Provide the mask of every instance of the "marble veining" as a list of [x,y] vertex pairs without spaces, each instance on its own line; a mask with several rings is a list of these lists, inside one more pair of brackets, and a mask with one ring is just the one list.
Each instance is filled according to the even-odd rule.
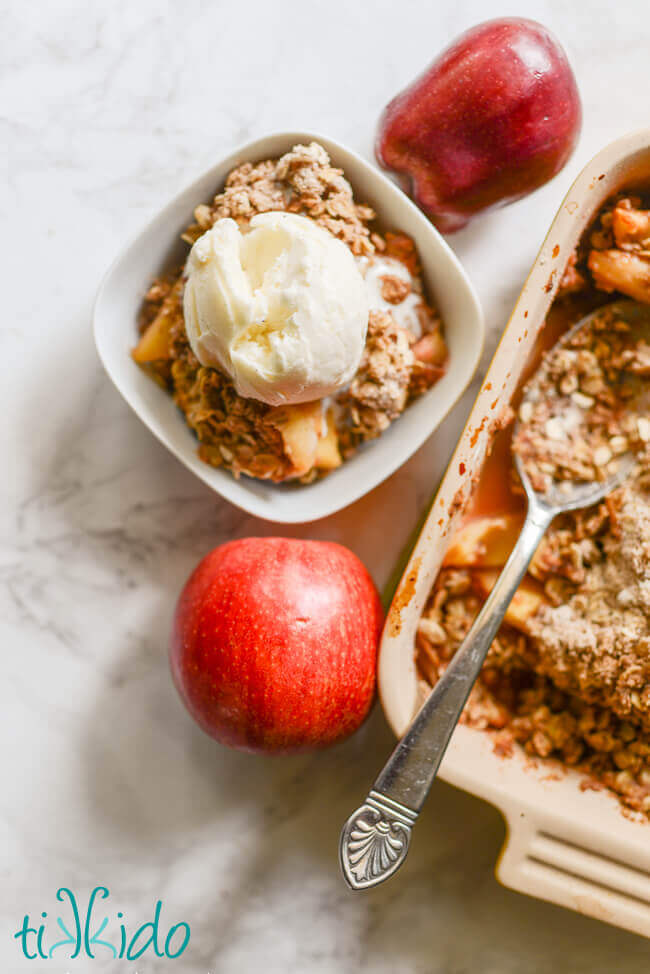
[[[536,17],[556,30],[572,54],[585,102],[585,128],[576,156],[556,181],[512,208],[487,216],[450,240],[481,294],[488,326],[485,367],[548,224],[573,176],[594,152],[617,135],[648,124],[645,77],[650,30],[642,0],[617,5],[615,20],[604,0],[571,5],[554,0],[523,0],[518,4],[389,2],[247,3],[162,2],[25,4],[10,0],[3,6],[3,56],[0,71],[4,304],[0,334],[3,476],[0,482],[0,627],[4,663],[0,712],[3,780],[0,797],[0,964],[4,971],[213,972],[433,974],[638,971],[648,962],[646,941],[500,888],[492,876],[504,829],[496,810],[439,782],[435,787],[405,865],[393,882],[363,895],[349,893],[339,875],[336,847],[340,826],[364,794],[392,743],[379,709],[356,738],[323,755],[271,760],[231,753],[214,744],[193,726],[176,697],[167,671],[166,646],[174,599],[200,555],[228,537],[279,532],[344,541],[362,556],[380,585],[385,581],[452,449],[472,399],[471,390],[418,455],[369,496],[329,520],[288,530],[250,518],[216,497],[164,451],[119,398],[98,364],[90,332],[92,304],[102,273],[125,242],[169,197],[237,143],[278,128],[315,128],[370,155],[375,120],[384,103],[456,33],[480,19],[509,12]],[[65,884],[83,898],[100,883],[110,888],[112,902],[132,923],[150,920],[156,900],[163,900],[163,925],[188,921],[193,937],[181,961],[118,961],[103,949],[93,961],[24,961],[12,936],[26,913],[54,912],[56,889]]]

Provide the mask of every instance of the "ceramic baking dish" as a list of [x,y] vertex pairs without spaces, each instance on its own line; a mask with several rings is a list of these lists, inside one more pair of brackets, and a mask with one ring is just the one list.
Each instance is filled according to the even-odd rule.
[[[532,769],[521,751],[509,760],[496,755],[489,735],[461,726],[455,732],[439,774],[447,781],[495,804],[505,816],[508,833],[495,873],[503,884],[650,937],[650,825],[623,816],[618,800],[606,791],[582,791],[579,785],[584,776],[574,771],[550,776],[548,764]],[[379,680],[381,699],[387,719],[397,735],[402,736],[419,704],[413,648],[417,623],[452,536],[468,500],[486,454],[490,423],[511,399],[551,303],[568,256],[600,206],[614,191],[643,182],[650,186],[650,129],[619,139],[596,156],[576,179],[554,220],[509,321],[467,423],[399,585],[389,613],[380,651]]]
[[[436,428],[469,384],[482,353],[484,325],[480,306],[465,271],[442,237],[406,195],[374,166],[333,140],[306,131],[277,133],[239,147],[176,197],[132,242],[110,268],[100,288],[94,312],[95,342],[105,369],[120,393],[159,440],[206,484],[235,505],[259,517],[283,523],[307,522],[326,516],[355,501],[385,479],[412,455]],[[383,226],[404,231],[415,240],[419,252],[425,285],[441,313],[449,352],[449,367],[440,381],[413,404],[379,439],[367,445],[329,476],[311,485],[277,485],[246,477],[236,480],[230,472],[212,467],[197,458],[197,441],[170,397],[139,369],[129,355],[137,336],[137,315],[149,283],[166,267],[179,266],[189,250],[179,239],[197,203],[211,199],[222,187],[229,171],[240,163],[279,156],[298,143],[319,141],[351,182],[357,198],[373,205]]]

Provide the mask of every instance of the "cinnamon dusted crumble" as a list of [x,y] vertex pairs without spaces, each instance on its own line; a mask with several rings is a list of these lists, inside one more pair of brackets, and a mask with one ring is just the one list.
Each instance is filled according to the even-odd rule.
[[580,581],[567,591],[561,602],[542,605],[528,623],[528,632],[535,651],[537,672],[549,675],[560,688],[580,696],[584,700],[610,709],[620,718],[634,720],[650,732],[650,496],[633,482],[610,495],[606,529],[588,544]]
[[[279,209],[309,217],[347,245],[358,260],[372,300],[365,351],[351,386],[334,396],[331,408],[321,401],[295,406],[276,407],[238,395],[228,376],[197,361],[187,339],[183,318],[183,272],[154,281],[145,298],[141,319],[141,338],[132,356],[147,373],[170,392],[200,442],[199,454],[208,464],[227,467],[236,476],[242,474],[274,481],[296,480],[306,483],[335,469],[363,443],[378,436],[402,413],[411,401],[432,386],[444,372],[447,350],[437,313],[424,297],[415,243],[405,234],[379,231],[372,208],[355,202],[351,187],[340,169],[333,167],[324,148],[316,143],[298,145],[278,159],[241,163],[228,176],[223,190],[209,203],[196,206],[193,222],[181,236],[190,245],[221,218],[231,217],[244,229],[256,214]],[[381,282],[378,289],[372,283],[373,275]]]

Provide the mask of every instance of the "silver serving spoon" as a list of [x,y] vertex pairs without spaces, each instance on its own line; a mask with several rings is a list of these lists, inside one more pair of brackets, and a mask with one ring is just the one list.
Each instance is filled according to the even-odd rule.
[[[594,505],[624,481],[634,464],[634,456],[628,453],[618,457],[618,469],[605,481],[554,486],[542,496],[534,490],[517,455],[514,460],[528,499],[527,515],[516,545],[470,630],[443,675],[432,690],[376,780],[364,803],[349,817],[342,830],[340,841],[340,861],[345,880],[353,890],[366,889],[379,884],[395,873],[406,857],[412,829],[423,806],[468,696],[511,601],[548,526],[557,514]],[[636,325],[650,323],[650,308],[625,300],[610,306],[619,316]],[[566,344],[577,331],[603,312],[601,308],[582,319],[563,336],[555,347]],[[525,399],[535,394],[534,376],[525,390]]]

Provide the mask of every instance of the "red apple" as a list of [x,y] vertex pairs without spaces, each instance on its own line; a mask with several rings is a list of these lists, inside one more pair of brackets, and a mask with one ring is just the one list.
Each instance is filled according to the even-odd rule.
[[388,104],[380,120],[375,150],[380,164],[400,175],[415,201],[444,233],[462,228],[473,215],[485,209],[515,201],[547,182],[564,167],[575,147],[581,127],[581,105],[576,81],[564,51],[550,32],[534,21],[517,18],[503,18],[482,23],[462,35],[416,80]]
[[171,665],[174,682],[191,715],[208,734],[225,744],[254,752],[289,752],[324,747],[353,733],[367,716],[374,697],[377,646],[383,619],[381,604],[374,583],[360,560],[349,550],[335,543],[275,538],[250,538],[227,543],[213,550],[199,564],[182,590],[176,609],[171,644]]

